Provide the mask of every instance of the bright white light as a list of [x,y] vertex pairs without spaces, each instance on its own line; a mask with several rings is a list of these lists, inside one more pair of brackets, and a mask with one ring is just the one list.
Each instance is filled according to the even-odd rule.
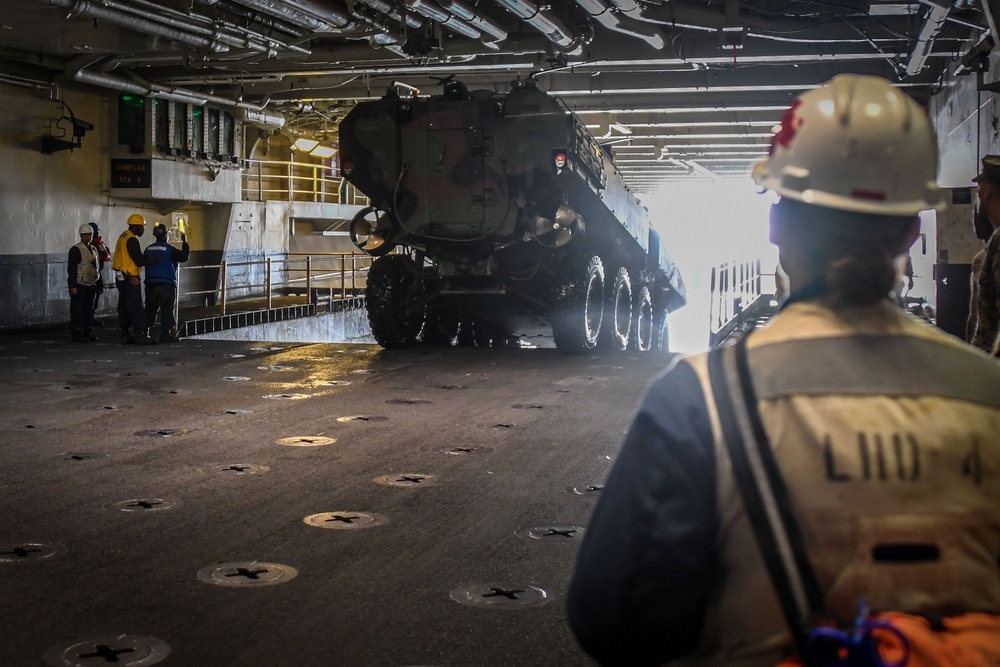
[[[777,263],[777,250],[769,241],[768,223],[770,206],[777,198],[771,193],[760,194],[756,185],[748,179],[740,181],[680,182],[667,184],[655,194],[642,196],[642,203],[648,208],[652,225],[661,234],[661,241],[679,267],[687,289],[688,304],[670,315],[669,323],[672,350],[685,353],[696,353],[707,349],[709,335],[712,268],[726,262],[760,259],[762,274],[772,274]],[[770,276],[764,276],[763,291],[771,290]]]
[[312,151],[319,143],[319,141],[310,139],[300,138],[295,141],[294,145],[296,149],[301,150],[307,152]]
[[314,157],[324,159],[331,157],[336,153],[336,149],[328,146],[319,145],[312,149],[309,154]]

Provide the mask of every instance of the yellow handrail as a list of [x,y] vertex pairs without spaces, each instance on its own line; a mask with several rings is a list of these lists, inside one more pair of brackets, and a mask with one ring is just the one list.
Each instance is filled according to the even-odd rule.
[[368,205],[368,199],[341,175],[338,168],[332,165],[287,161],[247,159],[244,163],[243,180],[243,200],[248,201],[306,201],[364,206]]

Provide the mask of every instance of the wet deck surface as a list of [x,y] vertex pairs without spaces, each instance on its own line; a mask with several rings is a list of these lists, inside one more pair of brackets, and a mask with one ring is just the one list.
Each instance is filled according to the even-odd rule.
[[0,478],[0,578],[4,602],[0,610],[0,665],[15,667],[50,664],[214,666],[572,666],[592,664],[579,650],[564,618],[565,593],[581,532],[644,387],[671,356],[665,353],[568,357],[552,349],[427,348],[389,352],[372,346],[302,345],[187,340],[171,345],[70,344],[62,332],[0,333],[3,474]]

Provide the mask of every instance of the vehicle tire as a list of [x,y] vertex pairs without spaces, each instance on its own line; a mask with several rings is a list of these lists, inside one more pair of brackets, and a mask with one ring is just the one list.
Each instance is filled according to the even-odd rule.
[[557,287],[555,310],[551,321],[555,343],[560,352],[571,354],[584,354],[596,347],[600,334],[604,308],[604,267],[599,255],[570,258],[566,263],[561,281]]
[[641,286],[635,294],[633,309],[634,320],[632,324],[632,332],[630,344],[630,349],[640,352],[650,351],[653,347],[654,330],[653,325],[653,313],[651,296],[647,286]]
[[632,328],[632,290],[628,270],[624,267],[620,267],[617,271],[610,289],[607,293],[607,302],[605,308],[607,314],[601,335],[602,347],[619,351],[623,351],[627,349]]
[[670,345],[668,319],[668,312],[666,308],[660,308],[655,311],[653,321],[653,327],[652,350],[669,351]]
[[411,348],[419,339],[424,326],[425,312],[414,312],[409,308],[420,292],[420,280],[406,269],[406,256],[390,254],[373,262],[369,271],[365,293],[368,318],[373,338],[385,349]]

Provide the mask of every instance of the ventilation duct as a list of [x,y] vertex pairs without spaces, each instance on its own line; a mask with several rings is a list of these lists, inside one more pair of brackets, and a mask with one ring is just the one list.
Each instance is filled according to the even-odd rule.
[[662,50],[666,44],[666,40],[659,30],[612,11],[602,0],[576,0],[577,4],[581,7],[597,22],[610,30],[641,39],[657,50]]
[[543,9],[529,0],[495,0],[502,6],[544,35],[550,41],[566,53],[579,56],[582,52],[585,41],[582,37],[576,36],[549,10]]
[[209,104],[234,109],[234,115],[253,125],[271,130],[278,129],[284,125],[285,119],[281,113],[266,110],[261,106],[191,90],[163,86],[145,80],[137,75],[130,73],[131,80],[114,75],[86,69],[98,62],[91,56],[84,56],[71,60],[66,69],[66,75],[74,81],[136,95],[180,102],[200,106]]

